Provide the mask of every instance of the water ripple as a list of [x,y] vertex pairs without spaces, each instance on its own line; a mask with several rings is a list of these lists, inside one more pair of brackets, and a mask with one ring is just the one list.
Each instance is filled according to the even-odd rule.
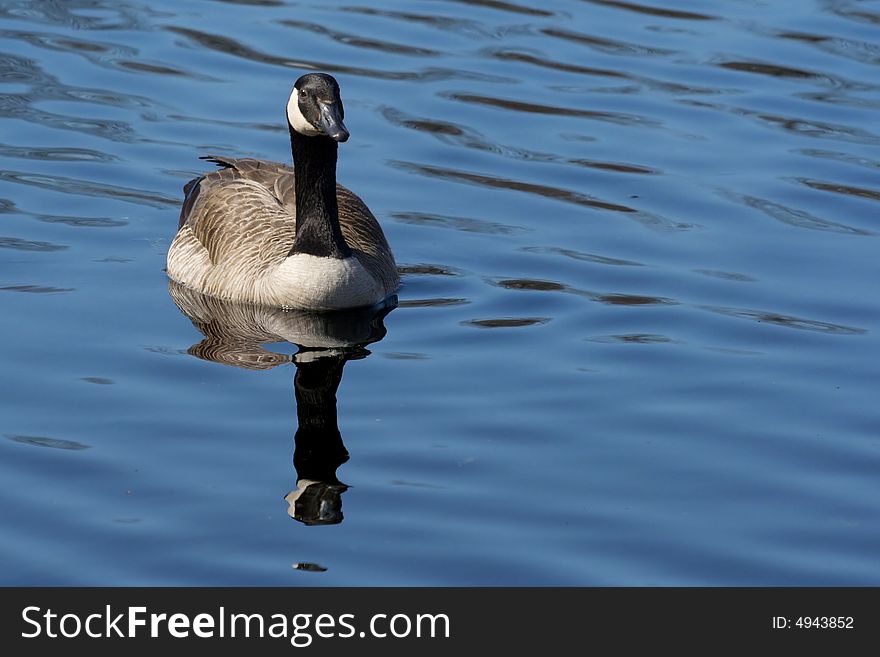
[[[54,0],[9,0],[0,7],[0,17],[67,27],[76,30],[84,31],[91,30],[135,30],[145,28],[147,18],[163,15],[159,11],[151,9],[147,6],[135,6],[98,0],[83,2],[58,2]],[[91,13],[76,13],[85,10]]]
[[202,74],[198,74],[176,67],[163,63],[156,63],[140,60],[117,59],[112,62],[115,67],[136,73],[178,77],[187,77],[195,80],[210,81],[218,81],[218,79],[213,77]]
[[265,53],[226,36],[211,33],[180,26],[164,26],[166,30],[182,36],[207,49],[243,59],[286,68],[314,70],[319,70],[334,73],[389,80],[408,80],[422,82],[456,79],[464,79],[490,81],[505,80],[496,76],[453,69],[430,67],[415,71],[397,70],[382,70],[308,59],[294,59]]
[[593,4],[606,6],[627,11],[645,15],[683,20],[704,21],[717,20],[718,17],[706,14],[690,11],[651,6],[620,0],[584,0]]
[[85,58],[93,64],[100,65],[113,57],[134,57],[138,55],[138,51],[134,48],[116,43],[98,40],[93,38],[86,39],[49,32],[10,30],[0,30],[0,38],[15,39],[43,49],[59,52],[67,53]]
[[559,157],[551,154],[538,152],[521,148],[507,146],[491,142],[474,129],[448,121],[418,117],[406,114],[395,108],[385,106],[381,108],[382,115],[393,124],[399,126],[427,134],[445,143],[458,145],[467,148],[494,153],[515,159],[533,161],[548,161],[553,162],[560,161]]
[[610,305],[629,306],[662,305],[677,305],[681,302],[669,298],[646,295],[641,295],[617,293],[611,294],[590,294],[595,301]]
[[479,328],[514,328],[531,326],[545,324],[551,321],[551,318],[545,317],[508,317],[506,318],[474,319],[461,322],[464,325]]
[[543,253],[556,254],[576,260],[591,262],[599,264],[617,266],[644,266],[643,264],[635,261],[592,254],[560,247],[549,247],[529,246],[521,248],[523,251],[533,253]]
[[796,152],[812,157],[840,162],[870,169],[880,169],[880,160],[871,159],[869,158],[839,151],[832,151],[821,149],[799,149]]
[[565,291],[568,287],[555,281],[524,279],[502,279],[494,282],[497,286],[508,289],[538,291]]
[[154,102],[143,96],[93,88],[71,86],[62,84],[53,76],[44,72],[36,62],[27,58],[0,53],[0,72],[5,82],[16,82],[30,85],[31,89],[26,93],[12,93],[0,94],[0,117],[16,119],[39,125],[97,135],[115,141],[135,141],[134,130],[130,124],[117,120],[76,117],[49,112],[35,107],[35,103],[49,101],[66,101],[94,105],[134,109],[152,108]]
[[53,146],[47,147],[28,146],[18,147],[0,143],[0,156],[16,159],[23,159],[62,162],[111,162],[120,160],[115,155],[92,149]]
[[399,301],[398,307],[403,308],[426,307],[441,307],[466,305],[472,303],[468,299],[457,297],[440,297],[436,298],[416,299],[407,299]]
[[656,175],[663,172],[650,167],[640,165],[621,162],[612,162],[602,161],[580,158],[566,159],[568,163],[588,168],[619,173],[645,175]]
[[694,269],[693,272],[706,276],[719,279],[737,282],[756,282],[757,279],[751,276],[745,274],[711,269]]
[[590,110],[533,103],[476,94],[453,92],[445,92],[440,95],[451,99],[466,103],[490,106],[512,111],[549,115],[577,117],[609,122],[622,125],[641,125],[655,127],[662,126],[660,122],[642,116],[624,113]]
[[624,55],[644,57],[656,57],[676,54],[676,50],[657,48],[615,40],[562,28],[552,27],[554,28],[544,28],[540,31],[546,36],[583,45],[600,52],[617,55]]
[[866,329],[827,322],[807,319],[765,311],[738,308],[715,306],[700,306],[705,310],[724,315],[754,321],[758,323],[767,323],[787,328],[839,335],[858,335],[867,333]]
[[0,248],[11,249],[23,251],[47,252],[60,251],[69,248],[68,246],[48,242],[20,239],[20,238],[0,236]]
[[570,190],[533,183],[494,176],[402,161],[392,161],[391,164],[402,169],[429,176],[461,181],[487,187],[507,189],[532,194],[592,208],[624,213],[638,213],[636,209],[626,206],[605,201]]
[[775,33],[776,37],[806,43],[822,51],[865,64],[880,64],[880,44],[827,35],[792,31],[781,31]]
[[546,58],[545,56],[509,47],[491,47],[481,50],[482,55],[503,61],[521,62],[544,68],[548,68],[566,72],[574,73],[592,76],[616,78],[630,80],[632,76],[621,71],[559,61]]
[[0,37],[21,41],[42,49],[74,55],[83,58],[93,65],[102,68],[120,70],[141,74],[186,77],[194,80],[213,81],[217,79],[209,76],[188,71],[166,62],[159,62],[146,58],[135,48],[113,42],[97,40],[92,38],[87,40],[48,32],[30,32],[10,30],[0,30]]
[[104,119],[94,119],[68,116],[49,112],[37,109],[31,106],[31,99],[11,96],[0,96],[0,117],[17,119],[42,126],[63,130],[67,130],[97,136],[111,141],[124,142],[130,142],[137,141],[136,132],[129,123]]
[[461,276],[462,272],[450,267],[440,265],[428,264],[416,264],[414,265],[399,265],[397,269],[400,276],[417,275],[442,276]]
[[474,129],[461,125],[445,121],[408,115],[393,107],[382,107],[381,111],[384,117],[395,125],[425,133],[443,142],[481,151],[493,153],[521,161],[570,164],[582,167],[628,174],[658,174],[662,172],[646,166],[622,162],[609,162],[583,158],[565,158],[554,154],[500,144],[490,141]]
[[469,233],[475,233],[491,235],[510,235],[526,232],[530,229],[517,226],[508,225],[490,221],[465,217],[460,217],[418,212],[393,212],[390,216],[400,223],[432,227],[446,228]]
[[441,54],[439,51],[431,49],[364,37],[359,35],[332,30],[320,24],[286,19],[278,20],[278,24],[295,29],[308,31],[327,36],[340,43],[360,48],[408,56],[423,57],[435,57]]
[[86,217],[33,213],[25,213],[40,221],[48,223],[64,224],[69,226],[91,228],[99,228],[120,227],[128,225],[129,221],[105,217],[88,216]]
[[446,1],[489,8],[512,13],[534,16],[552,16],[555,14],[549,11],[501,0],[448,0]]
[[601,343],[643,344],[676,344],[680,342],[663,335],[653,334],[621,334],[617,335],[599,336],[586,338],[587,341]]
[[813,138],[825,139],[862,144],[880,145],[880,135],[858,127],[824,121],[768,113],[747,108],[706,102],[701,100],[683,99],[677,101],[686,105],[720,111],[753,119],[759,122],[782,130],[786,132]]
[[15,435],[6,434],[5,437],[10,440],[17,443],[33,446],[73,451],[85,450],[91,446],[76,441],[52,438],[43,436]]
[[786,224],[800,228],[833,232],[856,235],[869,235],[874,234],[867,230],[850,226],[845,224],[820,218],[804,210],[792,208],[769,200],[747,195],[742,195],[723,190],[722,195],[735,201],[760,211],[771,218]]
[[73,86],[61,83],[56,77],[45,72],[40,65],[30,59],[6,53],[0,53],[0,72],[7,83],[14,82],[30,84],[33,90],[27,94],[13,94],[9,96],[25,98],[29,102],[53,100],[54,101],[68,101],[123,108],[143,109],[151,108],[156,104],[155,100],[141,95],[97,88]]
[[21,292],[39,294],[50,294],[65,293],[75,291],[75,288],[65,288],[28,284],[22,284],[18,285],[14,285],[0,286],[0,291]]
[[486,281],[495,286],[510,290],[536,292],[564,292],[587,298],[595,302],[609,305],[624,306],[677,305],[681,303],[675,299],[653,296],[622,293],[601,293],[578,289],[555,281],[534,279],[490,279]]
[[284,6],[286,3],[281,0],[214,0],[212,1],[246,6],[265,7],[275,7]]
[[397,21],[417,24],[475,39],[492,38],[499,36],[497,32],[490,27],[476,20],[455,17],[444,15],[422,14],[369,7],[341,7],[341,11],[385,18]]
[[805,178],[795,178],[796,181],[804,185],[813,189],[824,191],[877,201],[880,201],[880,190],[866,188],[838,183],[834,183]]
[[240,130],[254,130],[264,132],[282,133],[287,135],[289,129],[282,123],[264,123],[246,122],[224,119],[208,118],[174,113],[170,113],[163,118],[173,122],[192,123],[203,125],[207,124],[234,128]]
[[0,180],[46,189],[61,193],[106,198],[111,198],[158,208],[177,207],[180,199],[153,192],[133,188],[81,180],[67,177],[8,170],[0,172]]
[[88,377],[81,377],[80,381],[81,380],[90,383],[98,385],[111,385],[116,384],[114,380],[104,377],[86,376]]
[[851,0],[832,0],[826,3],[827,9],[838,16],[858,22],[870,25],[880,25],[880,14],[862,9],[855,9],[854,6],[861,6],[858,1],[854,2]]
[[653,213],[649,213],[624,205],[598,199],[579,192],[551,186],[489,175],[403,161],[391,160],[389,165],[421,175],[459,181],[484,187],[506,189],[540,196],[594,209],[626,214],[646,227],[664,230],[685,230],[692,227],[687,224],[671,221]]

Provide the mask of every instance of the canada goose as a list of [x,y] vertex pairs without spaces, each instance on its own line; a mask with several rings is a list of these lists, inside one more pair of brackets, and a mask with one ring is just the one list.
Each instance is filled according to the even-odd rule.
[[190,288],[215,297],[277,307],[318,310],[334,310],[376,305],[400,286],[396,264],[380,225],[362,200],[350,190],[336,183],[337,143],[346,141],[350,135],[343,122],[344,111],[337,82],[330,74],[309,73],[297,79],[286,106],[294,166],[248,158],[202,157],[222,168],[187,182],[177,235],[168,250],[167,271],[170,278]]

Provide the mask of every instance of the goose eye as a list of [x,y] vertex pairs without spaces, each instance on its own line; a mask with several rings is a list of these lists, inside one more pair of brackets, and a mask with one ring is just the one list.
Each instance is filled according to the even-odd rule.
[[303,89],[299,91],[299,94],[301,98],[305,98],[307,95],[307,91],[304,89]]

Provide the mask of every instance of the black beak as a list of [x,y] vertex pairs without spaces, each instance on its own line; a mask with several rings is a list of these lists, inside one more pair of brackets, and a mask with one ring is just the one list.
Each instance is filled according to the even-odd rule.
[[345,142],[349,138],[350,134],[343,122],[342,115],[342,107],[341,102],[337,101],[331,103],[319,102],[319,126],[328,136],[338,142]]

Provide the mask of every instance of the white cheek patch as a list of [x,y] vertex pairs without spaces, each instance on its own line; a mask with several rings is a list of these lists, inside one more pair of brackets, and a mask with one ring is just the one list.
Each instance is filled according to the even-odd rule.
[[302,114],[298,106],[298,99],[299,91],[295,86],[286,105],[287,117],[290,124],[296,131],[304,135],[311,136],[323,135],[322,131],[314,127]]

